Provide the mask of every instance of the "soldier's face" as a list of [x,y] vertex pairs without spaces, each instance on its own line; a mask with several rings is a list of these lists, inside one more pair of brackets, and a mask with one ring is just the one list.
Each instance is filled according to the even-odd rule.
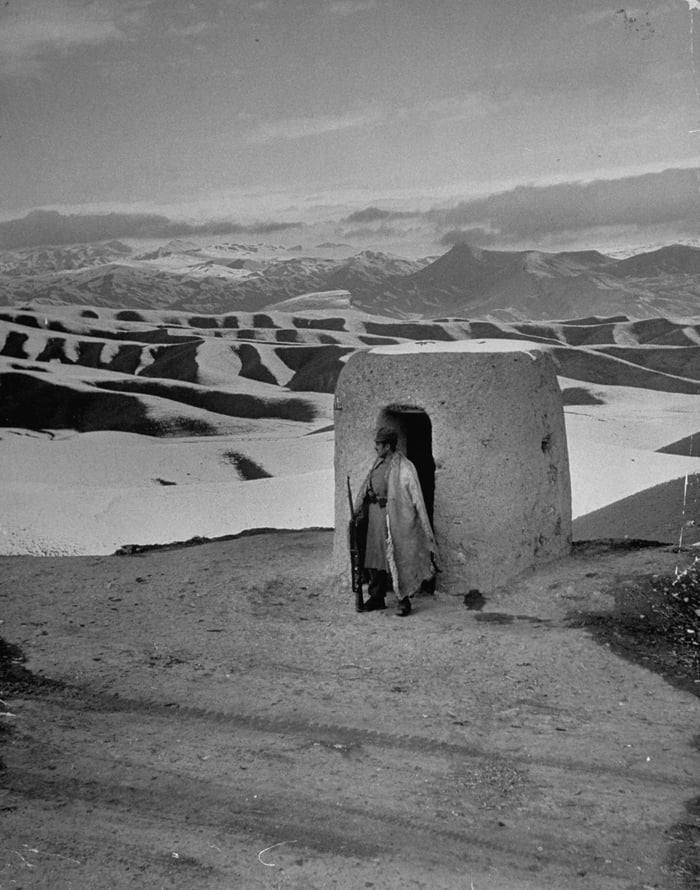
[[390,447],[389,443],[376,441],[375,444],[375,450],[378,457],[382,458],[386,456],[390,451]]

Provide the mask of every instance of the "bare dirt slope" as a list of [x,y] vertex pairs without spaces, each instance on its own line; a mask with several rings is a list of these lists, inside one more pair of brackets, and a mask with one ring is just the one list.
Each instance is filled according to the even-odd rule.
[[697,687],[651,639],[626,649],[668,678],[625,657],[625,618],[647,607],[649,577],[688,563],[691,557],[666,548],[618,549],[603,545],[578,547],[572,556],[489,597],[482,611],[467,610],[460,597],[422,597],[407,620],[385,613],[355,614],[348,597],[327,581],[331,532],[269,534],[113,557],[7,558],[0,559],[3,711],[0,721],[1,770],[0,888],[60,888],[245,888],[392,888],[664,890],[698,887],[698,816]]

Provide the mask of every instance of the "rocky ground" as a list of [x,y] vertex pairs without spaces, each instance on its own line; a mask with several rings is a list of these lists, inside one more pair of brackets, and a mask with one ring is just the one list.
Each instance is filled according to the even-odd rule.
[[700,886],[697,721],[699,679],[688,651],[662,635],[663,579],[694,560],[669,548],[579,544],[572,555],[466,608],[462,596],[421,597],[407,620],[385,613],[356,614],[348,597],[328,577],[331,532],[271,533],[105,557],[7,557],[0,559],[2,716],[0,720],[1,791],[0,888],[98,888],[375,888],[673,890]]

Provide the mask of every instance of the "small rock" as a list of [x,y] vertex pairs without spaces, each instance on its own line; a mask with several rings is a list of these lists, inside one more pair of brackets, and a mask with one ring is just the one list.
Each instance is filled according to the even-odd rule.
[[467,609],[480,611],[485,604],[486,600],[482,593],[478,589],[474,588],[469,590],[467,594],[464,595],[464,604]]

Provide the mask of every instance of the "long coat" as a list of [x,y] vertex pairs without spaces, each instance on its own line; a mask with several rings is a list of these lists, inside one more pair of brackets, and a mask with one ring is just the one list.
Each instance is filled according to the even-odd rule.
[[[437,568],[438,553],[434,535],[426,509],[416,469],[410,460],[396,450],[389,459],[390,463],[387,478],[388,487],[386,512],[387,534],[387,559],[395,593],[399,599],[412,595],[418,591],[423,581],[432,578]],[[355,513],[359,514],[368,490],[371,473],[370,469],[357,495]]]

